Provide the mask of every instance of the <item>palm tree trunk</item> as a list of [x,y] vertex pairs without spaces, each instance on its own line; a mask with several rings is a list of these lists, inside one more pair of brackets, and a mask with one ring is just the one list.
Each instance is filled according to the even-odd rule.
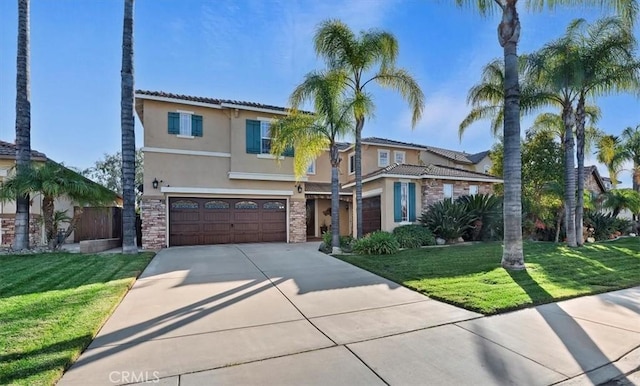
[[123,211],[122,215],[123,227],[123,253],[136,254],[135,205],[135,137],[133,109],[134,95],[133,56],[133,12],[134,0],[124,0],[124,7],[121,84],[121,120],[122,142],[122,175],[123,197]]
[[[31,109],[30,100],[30,5],[29,0],[18,0],[18,30],[17,53],[16,94],[16,168],[18,174],[25,173],[30,166],[31,157],[30,128]],[[29,219],[30,199],[29,195],[18,195],[16,198],[15,231],[13,250],[23,250],[29,248]]]
[[575,190],[576,188],[576,178],[574,158],[574,153],[575,143],[573,133],[573,128],[575,124],[574,113],[571,104],[567,103],[563,109],[562,117],[565,129],[564,138],[565,164],[565,220],[567,244],[570,247],[577,247],[576,236],[575,212],[576,208]]
[[521,175],[520,124],[520,95],[518,73],[517,43],[519,39],[520,25],[516,6],[517,0],[507,0],[503,9],[502,20],[498,29],[498,36],[500,43],[504,50],[505,72],[504,143],[504,247],[502,259],[502,267],[509,269],[516,270],[525,268],[523,252],[522,231]]
[[49,249],[55,249],[56,245],[57,234],[57,229],[54,229],[54,197],[46,195],[43,197],[42,208],[42,214],[44,222],[46,238]]
[[330,150],[330,160],[332,168],[331,173],[331,181],[332,185],[331,189],[332,193],[331,200],[331,216],[332,238],[332,247],[335,248],[340,247],[340,235],[339,206],[340,202],[339,199],[339,172],[338,168],[339,164],[339,153],[337,145],[333,143]]
[[558,243],[559,241],[561,229],[563,213],[565,211],[559,211],[561,212],[557,214],[556,228],[555,237],[555,243]]
[[584,172],[584,161],[585,139],[585,112],[584,108],[585,104],[585,99],[584,94],[581,94],[576,109],[576,126],[577,148],[577,197],[575,218],[576,236],[576,242],[578,246],[584,245],[583,232],[584,200],[584,181],[585,177]]
[[356,118],[355,137],[355,175],[356,185],[355,183],[356,191],[356,238],[362,238],[363,234],[362,202],[362,175],[361,162],[362,158],[361,137],[362,131],[364,124],[364,117]]

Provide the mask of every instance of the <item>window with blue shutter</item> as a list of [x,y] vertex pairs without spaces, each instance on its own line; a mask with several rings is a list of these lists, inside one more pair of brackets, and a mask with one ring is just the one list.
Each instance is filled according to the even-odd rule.
[[415,222],[416,220],[416,184],[414,183],[410,183],[408,184],[409,190],[409,221],[411,222]]
[[192,131],[192,135],[198,137],[202,137],[203,135],[203,121],[202,116],[196,115],[192,115],[192,128],[191,126]]
[[252,120],[246,120],[246,152],[250,154],[261,154],[261,130],[260,121]]
[[394,182],[394,222],[412,222],[416,220],[415,205],[416,198],[415,183],[398,182]]
[[401,197],[402,193],[401,192],[401,183],[399,182],[394,182],[394,222],[401,222],[402,220],[402,210]]
[[201,116],[183,112],[168,112],[168,134],[177,135],[203,137],[203,117]]

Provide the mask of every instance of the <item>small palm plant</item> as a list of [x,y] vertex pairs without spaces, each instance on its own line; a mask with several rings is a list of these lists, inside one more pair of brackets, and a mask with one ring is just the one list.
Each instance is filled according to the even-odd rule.
[[494,226],[498,225],[501,219],[502,209],[502,201],[500,197],[492,194],[478,194],[476,195],[467,195],[459,197],[457,201],[466,205],[468,210],[475,218],[469,231],[468,238],[474,241],[485,239],[489,236]]
[[427,227],[438,237],[446,240],[450,242],[455,242],[464,235],[467,230],[471,228],[473,223],[478,217],[470,211],[466,203],[453,200],[449,198],[430,205],[422,215],[419,221]]

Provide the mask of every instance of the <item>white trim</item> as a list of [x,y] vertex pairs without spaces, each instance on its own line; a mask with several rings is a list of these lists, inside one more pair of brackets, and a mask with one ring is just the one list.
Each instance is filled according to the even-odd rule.
[[[316,161],[314,158],[307,168],[307,175],[315,175],[316,173]],[[312,172],[309,172],[309,169],[312,165]]]
[[[377,156],[377,161],[378,167],[386,167],[390,165],[391,163],[390,156],[391,158],[391,151],[387,149],[378,149],[377,152],[378,158]],[[382,153],[386,153],[387,157],[387,164],[382,164],[381,161],[380,157]]]
[[[406,176],[402,175],[386,174],[381,174],[371,177],[367,178],[362,181],[363,184],[367,182],[373,181],[380,178],[390,178],[403,179],[418,180],[423,178],[420,176]],[[355,181],[347,184],[343,185],[343,188],[347,188],[355,186]]]
[[505,182],[501,179],[494,178],[488,179],[484,178],[460,177],[443,176],[431,175],[425,175],[421,178],[430,179],[450,180],[455,181],[465,181],[482,182],[501,183]]
[[[290,244],[290,225],[291,221],[290,214],[290,201],[288,197],[286,199],[286,242]],[[305,207],[305,211],[306,213],[306,209]],[[305,236],[306,238],[306,233]]]
[[164,148],[148,147],[143,147],[141,152],[159,153],[172,154],[187,155],[204,156],[215,157],[230,158],[232,154],[228,153],[217,152],[203,151],[199,151],[179,149]]
[[[405,164],[406,162],[406,151],[398,151],[394,150],[393,153],[393,159],[394,163]],[[398,162],[397,157],[398,154],[402,154],[402,162]]]
[[276,160],[274,159],[283,160],[286,158],[283,156],[275,156],[271,154],[267,153],[260,153],[262,154],[257,154],[257,158],[262,159],[269,159]]
[[363,141],[362,144],[364,144],[372,146],[389,147],[394,148],[408,149],[417,150],[421,150],[419,151],[425,150],[425,148],[419,147],[400,145],[386,144],[382,143],[368,142]]
[[165,196],[165,226],[166,232],[165,237],[165,243],[168,249],[169,246],[170,248],[170,237],[169,239],[170,233],[170,217],[169,200],[169,196]]
[[161,192],[164,193],[193,194],[220,195],[248,195],[281,196],[292,196],[295,192],[286,190],[271,190],[249,189],[240,189],[218,188],[181,187],[172,187],[166,186],[161,188]]
[[365,198],[367,198],[381,195],[383,192],[383,188],[378,188],[368,191],[362,193],[362,197]]
[[273,118],[263,117],[258,116],[256,119],[256,120],[261,121],[263,121],[271,123],[277,120]]
[[223,108],[220,105],[208,103],[192,101],[182,99],[166,97],[155,96],[144,94],[135,93],[135,98],[151,100],[188,105],[219,109]]
[[306,177],[302,177],[298,179],[293,175],[285,174],[274,174],[260,173],[238,172],[228,172],[228,178],[231,179],[257,180],[266,181],[287,181],[296,182],[301,181],[305,182],[309,179]]
[[[305,191],[305,194],[309,194],[324,195],[330,195],[333,193],[329,192],[325,192],[311,191]],[[344,192],[339,192],[339,195],[351,195],[354,193]]]
[[193,139],[196,137],[192,135],[187,135],[177,134],[176,137],[179,138],[189,139]]
[[287,111],[283,111],[263,108],[261,108],[237,104],[223,102],[220,106],[224,108],[224,107],[229,108],[235,108],[250,111],[269,113],[277,114],[281,116],[287,115],[288,113]]
[[352,147],[353,149],[355,145],[353,144],[351,144],[351,145],[344,149],[340,150],[337,151],[341,152],[345,152],[352,149]]
[[193,115],[195,115],[195,112],[191,111],[179,110],[180,109],[176,110],[176,112],[181,113]]
[[[348,175],[353,175],[355,172],[355,152],[352,152],[348,154]],[[353,163],[353,167],[354,171],[352,173],[351,170],[351,166]],[[351,158],[353,155],[353,161],[352,163]]]

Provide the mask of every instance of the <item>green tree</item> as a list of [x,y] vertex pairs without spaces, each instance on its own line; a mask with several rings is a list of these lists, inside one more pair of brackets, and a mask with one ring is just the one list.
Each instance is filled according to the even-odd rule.
[[[104,154],[102,159],[96,161],[92,167],[83,170],[79,173],[92,180],[121,195],[123,194],[122,183],[122,156],[120,151],[114,154]],[[137,149],[135,159],[135,186],[138,187],[143,183],[143,159],[142,150]],[[136,202],[138,202],[142,194],[136,188]]]
[[[31,143],[30,139],[31,123],[30,80],[30,4],[29,0],[18,0],[18,30],[17,53],[16,92],[16,115],[15,119],[16,143],[16,158],[17,174],[27,173],[31,160]],[[28,195],[20,194],[13,197],[16,201],[15,228],[15,236],[13,248],[17,250],[29,249],[29,221],[30,199]]]
[[611,210],[613,217],[617,217],[621,210],[627,209],[631,211],[633,215],[640,213],[640,193],[632,189],[613,189],[604,193],[602,200],[602,207]]
[[625,158],[633,163],[632,178],[633,189],[638,192],[640,192],[640,124],[634,128],[628,127],[624,130],[621,136],[622,140],[623,140],[626,157]]
[[[505,226],[504,245],[502,261],[503,267],[510,269],[525,269],[522,242],[522,231],[520,225],[522,217],[521,192],[521,186],[520,119],[520,93],[519,84],[517,46],[520,35],[520,24],[517,7],[518,0],[454,0],[458,6],[474,6],[481,14],[486,15],[497,11],[501,13],[501,21],[498,27],[498,40],[504,51],[505,75],[504,86],[505,106],[503,135],[505,147],[505,163],[507,167],[504,174],[505,186],[504,211]],[[623,15],[630,28],[635,20],[638,6],[636,0],[618,0],[610,2],[604,2],[600,0],[529,0],[528,4],[537,10],[541,10],[546,6],[551,9],[561,5],[587,5],[613,8]]]
[[605,165],[607,168],[611,182],[613,187],[616,188],[619,181],[618,176],[621,171],[627,156],[627,152],[622,143],[620,137],[612,135],[604,135],[598,140],[597,147],[597,161]]
[[77,173],[63,166],[52,161],[48,161],[42,165],[32,165],[20,174],[16,173],[9,177],[0,187],[0,200],[5,201],[11,200],[18,195],[42,195],[42,214],[44,222],[46,236],[49,248],[56,249],[59,244],[57,237],[57,224],[56,217],[60,217],[55,210],[54,203],[57,198],[67,197],[80,207],[74,214],[64,235],[64,240],[73,232],[82,213],[82,206],[87,205],[99,205],[112,204],[117,197],[115,193],[104,187],[91,181]]
[[322,23],[315,34],[314,43],[316,53],[326,61],[328,68],[340,78],[350,104],[355,123],[355,155],[356,219],[357,238],[362,237],[362,198],[361,139],[366,117],[372,114],[375,107],[367,86],[371,83],[398,91],[410,106],[412,111],[412,128],[416,125],[421,117],[424,106],[424,95],[416,81],[407,70],[395,67],[399,49],[397,39],[390,33],[373,30],[363,31],[358,35],[354,34],[347,25],[337,20],[329,20]]
[[[305,174],[308,166],[314,159],[328,148],[330,152],[331,178],[332,189],[331,210],[332,247],[340,247],[339,210],[339,165],[340,161],[337,140],[353,130],[353,122],[351,118],[352,105],[342,99],[342,79],[334,73],[323,73],[313,72],[306,75],[304,80],[293,92],[290,97],[290,102],[294,109],[293,113],[273,123],[270,128],[270,134],[272,138],[271,153],[277,155],[282,154],[291,147],[295,148],[294,159],[294,174],[298,178]],[[316,114],[301,113],[298,109],[306,102],[312,102]]]
[[121,92],[121,124],[122,146],[122,183],[123,209],[122,213],[123,233],[123,253],[137,254],[135,220],[136,216],[135,211],[136,194],[135,177],[135,163],[136,159],[134,117],[133,109],[134,99],[133,36],[133,14],[134,0],[124,0],[123,36],[122,49]]

